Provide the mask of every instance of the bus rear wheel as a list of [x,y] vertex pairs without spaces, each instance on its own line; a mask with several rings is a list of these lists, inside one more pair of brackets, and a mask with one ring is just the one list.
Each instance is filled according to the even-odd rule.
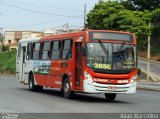
[[116,94],[105,93],[105,97],[108,102],[114,101],[116,97]]
[[41,92],[43,90],[43,86],[35,85],[34,82],[34,78],[33,74],[30,74],[29,77],[29,89],[32,91],[37,91]]
[[76,93],[70,90],[70,85],[69,78],[67,78],[64,80],[63,89],[63,96],[68,99],[70,99],[74,97],[75,94]]

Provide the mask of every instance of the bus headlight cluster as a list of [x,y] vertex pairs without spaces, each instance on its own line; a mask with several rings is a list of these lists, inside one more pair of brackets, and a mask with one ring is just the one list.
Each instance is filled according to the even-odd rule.
[[131,84],[135,82],[137,78],[137,74],[133,76],[130,82]]
[[92,78],[90,74],[88,72],[84,71],[84,78],[89,81],[92,82],[93,82]]

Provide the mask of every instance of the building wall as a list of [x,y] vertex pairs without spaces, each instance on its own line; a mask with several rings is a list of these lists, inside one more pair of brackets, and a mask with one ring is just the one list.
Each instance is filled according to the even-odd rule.
[[18,43],[19,40],[22,39],[34,37],[41,36],[43,36],[43,33],[39,32],[25,31],[6,31],[4,35],[4,45],[8,45],[10,47],[10,51],[11,49],[14,50],[12,49],[17,49]]
[[18,42],[21,38],[22,40],[22,32],[18,31],[19,32],[14,32],[14,43],[18,44]]
[[5,32],[4,37],[4,45],[7,45],[9,42],[10,39],[12,44],[13,43],[15,42],[14,37],[14,32]]
[[35,33],[37,32],[31,32],[31,37],[36,37],[45,35],[42,33],[37,33],[39,32]]
[[56,34],[56,30],[48,29],[47,28],[44,32],[44,36],[48,36],[55,35]]
[[22,32],[22,36],[23,40],[25,38],[30,38],[31,36],[31,32]]
[[18,49],[18,46],[10,46],[9,49],[10,51],[14,51]]

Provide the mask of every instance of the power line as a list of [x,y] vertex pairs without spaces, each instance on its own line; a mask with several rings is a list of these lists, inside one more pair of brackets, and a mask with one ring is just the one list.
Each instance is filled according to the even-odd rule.
[[64,26],[62,25],[58,26],[51,28],[56,30],[58,28],[62,28]]
[[33,24],[19,25],[15,26],[11,26],[3,27],[5,29],[11,28],[24,27],[34,26],[46,24],[56,22],[58,22],[63,21],[68,19],[66,17],[65,19],[61,19],[49,21],[37,23]]
[[86,17],[87,19],[86,14],[86,4],[85,2],[84,9],[84,29],[86,29]]
[[[51,23],[64,21],[68,19],[69,18],[63,18],[65,19],[60,19],[54,20],[43,22],[31,24],[21,25],[16,25],[3,27],[1,28],[5,29],[11,28],[24,27],[36,26],[40,25],[47,24]],[[77,27],[84,27],[82,26],[74,25],[70,25],[68,26]],[[60,27],[60,26],[59,25],[59,27]],[[57,28],[57,27],[56,26],[56,28]]]
[[0,2],[0,4],[1,4],[12,7],[19,9],[22,9],[23,10],[32,12],[42,14],[51,15],[65,17],[71,17],[78,18],[82,18],[84,17],[77,16],[73,16],[61,15],[49,13],[36,10],[28,9],[20,7],[6,3],[2,2]]
[[74,25],[70,25],[68,26],[77,27],[84,27],[82,26]]
[[[33,4],[33,3],[28,3],[28,2],[21,2],[21,1],[17,1],[17,0],[11,0],[20,3],[20,4],[25,4],[25,5],[28,4],[28,5],[32,5],[32,6],[40,6],[40,7],[50,7],[50,8],[54,8],[54,9],[70,10],[70,11],[73,11],[73,10],[75,11],[76,10],[76,11],[83,11],[79,9],[69,9],[69,8],[62,8],[63,7],[51,6],[51,5],[40,5],[40,4]],[[8,0],[5,0],[5,1],[8,1]],[[3,0],[4,1],[4,0]]]

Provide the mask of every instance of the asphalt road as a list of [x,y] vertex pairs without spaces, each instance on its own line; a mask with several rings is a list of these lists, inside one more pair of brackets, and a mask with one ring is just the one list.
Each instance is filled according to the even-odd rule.
[[[160,78],[160,64],[152,62],[150,62],[150,69],[151,75],[152,75],[156,78],[158,78],[160,80],[159,76]],[[145,71],[146,73],[147,71],[147,61],[146,61],[139,59],[138,60],[138,67]]]
[[160,110],[160,92],[144,91],[139,91],[134,95],[118,95],[115,101],[111,103],[112,102],[106,102],[104,95],[100,94],[93,95],[83,94],[77,94],[75,99],[69,100],[62,97],[59,91],[51,89],[46,89],[42,92],[40,93],[36,92],[32,92],[28,90],[28,87],[19,85],[15,78],[16,77],[8,77],[0,76],[0,112],[4,112],[25,113],[112,113],[123,112],[121,113],[128,112],[159,112]]

